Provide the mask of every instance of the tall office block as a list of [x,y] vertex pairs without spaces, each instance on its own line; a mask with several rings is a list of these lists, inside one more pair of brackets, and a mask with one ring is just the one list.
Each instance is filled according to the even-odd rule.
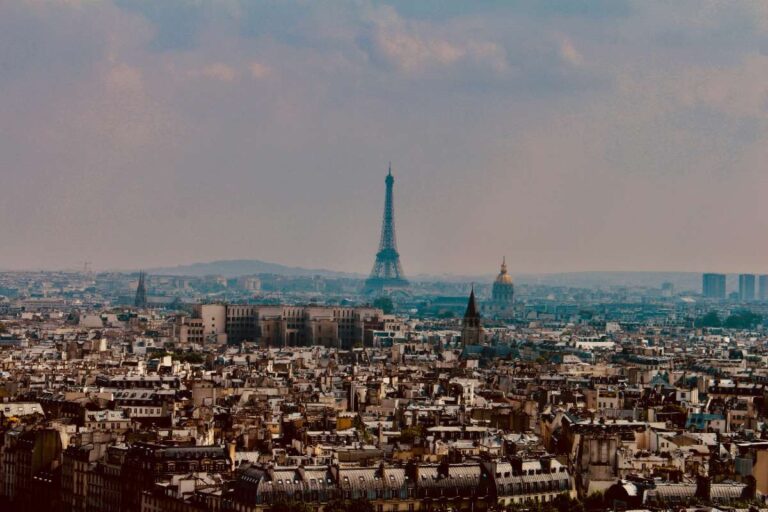
[[702,292],[705,298],[720,299],[725,299],[726,293],[726,278],[725,274],[705,273],[702,277]]
[[740,301],[753,301],[755,298],[755,275],[751,274],[739,274],[739,297]]
[[768,275],[760,275],[758,278],[758,294],[759,300],[764,301],[768,300]]

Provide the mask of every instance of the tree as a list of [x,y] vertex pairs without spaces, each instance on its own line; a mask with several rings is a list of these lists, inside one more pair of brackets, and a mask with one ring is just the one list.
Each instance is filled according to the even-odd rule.
[[725,322],[723,323],[724,327],[735,329],[750,329],[762,321],[762,316],[754,313],[748,310],[739,310],[734,312],[726,318]]
[[604,510],[605,508],[604,497],[602,493],[597,492],[593,492],[584,499],[584,507],[587,511]]
[[716,311],[710,311],[696,321],[696,327],[721,327],[722,323]]
[[347,512],[375,512],[375,508],[368,499],[359,498],[354,500],[353,500],[347,504]]
[[6,325],[1,322],[0,323],[0,333],[8,331]]
[[297,502],[279,501],[270,506],[270,512],[312,512],[315,508],[307,503],[301,502]]
[[374,300],[373,306],[380,309],[386,314],[391,314],[394,310],[394,305],[392,300],[388,297],[379,297]]
[[364,422],[360,415],[357,415],[353,420],[353,426],[358,432],[362,439],[366,442],[372,442],[372,435],[368,432],[367,427]]
[[347,512],[347,506],[345,502],[337,499],[329,502],[323,507],[325,512]]
[[[324,512],[375,512],[375,508],[371,502],[364,498],[357,498],[353,500],[349,500],[335,499],[327,503],[323,508]],[[274,506],[271,512],[302,512],[304,511],[284,510],[275,511]]]
[[202,364],[205,362],[205,358],[202,353],[196,352],[183,352],[181,353],[176,353],[173,357],[183,362],[188,362],[192,364]]
[[404,428],[401,432],[400,437],[401,442],[410,444],[418,437],[423,436],[423,428],[419,425],[413,426]]
[[552,500],[551,504],[552,508],[559,512],[584,512],[584,505],[578,500],[572,499],[566,492],[558,495]]

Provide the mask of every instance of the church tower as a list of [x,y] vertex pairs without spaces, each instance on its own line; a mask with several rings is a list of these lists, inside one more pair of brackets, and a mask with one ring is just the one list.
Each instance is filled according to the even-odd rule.
[[467,307],[462,323],[462,332],[461,336],[463,345],[480,345],[482,336],[481,317],[477,308],[475,299],[474,288],[472,288]]
[[139,273],[139,278],[135,296],[134,306],[138,308],[145,308],[147,305],[146,290],[145,279],[146,275],[143,271]]

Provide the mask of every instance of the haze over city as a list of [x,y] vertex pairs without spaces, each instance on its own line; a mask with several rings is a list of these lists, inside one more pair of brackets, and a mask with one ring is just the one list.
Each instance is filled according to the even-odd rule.
[[0,512],[768,512],[768,173],[768,0],[0,0]]
[[606,270],[765,272],[766,233],[766,79],[768,75],[768,4],[761,1],[644,1],[390,2],[102,1],[27,1],[0,2],[0,240],[0,269],[71,268],[90,260],[96,269],[134,269],[227,259],[257,259],[289,265],[368,274],[378,240],[387,163],[392,160],[399,248],[406,274],[489,274],[505,254],[512,273]]

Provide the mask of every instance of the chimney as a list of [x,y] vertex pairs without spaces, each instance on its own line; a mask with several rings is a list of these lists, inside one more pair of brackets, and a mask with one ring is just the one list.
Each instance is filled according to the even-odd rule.
[[228,457],[229,455],[232,471],[236,470],[235,469],[235,460],[236,448],[236,444],[234,441],[230,441],[227,445]]
[[406,464],[405,471],[406,476],[410,482],[411,482],[415,485],[418,481],[418,466],[413,459],[409,459]]
[[697,475],[696,482],[696,489],[695,496],[703,500],[708,501],[710,500],[711,488],[711,479],[707,476]]
[[756,479],[750,475],[745,477],[744,482],[746,486],[742,492],[741,498],[748,501],[754,500],[756,496]]
[[448,478],[450,470],[450,465],[446,456],[440,462],[438,466],[438,478]]
[[510,462],[512,467],[512,473],[517,476],[522,474],[522,460],[520,457],[516,456],[510,458]]

